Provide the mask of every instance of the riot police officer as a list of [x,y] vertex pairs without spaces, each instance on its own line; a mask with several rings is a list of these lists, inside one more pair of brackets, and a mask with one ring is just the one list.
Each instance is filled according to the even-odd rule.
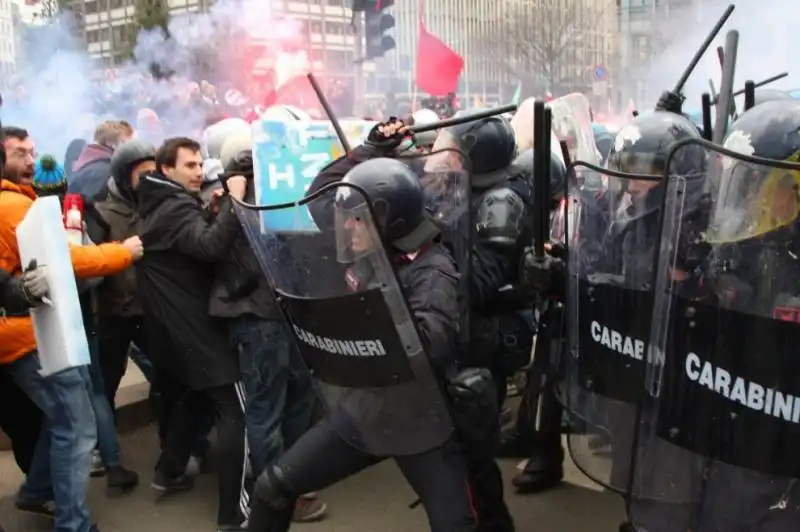
[[[438,241],[439,229],[432,221],[418,176],[404,164],[394,159],[375,158],[353,168],[344,176],[343,185],[334,185],[333,213],[329,212],[332,202],[313,202],[314,193],[309,194],[309,212],[320,229],[322,238],[332,237],[330,229],[335,227],[336,257],[348,266],[340,275],[351,290],[365,296],[370,292],[385,293],[394,280],[391,264],[395,265],[402,292],[394,291],[387,304],[402,314],[397,298],[405,297],[424,349],[436,377],[444,388],[445,375],[454,364],[457,324],[457,270],[451,255]],[[322,489],[390,457],[394,459],[424,505],[432,532],[474,532],[477,521],[472,510],[466,461],[460,445],[453,437],[452,425],[445,425],[445,443],[421,452],[394,456],[369,452],[369,445],[357,446],[343,434],[357,434],[363,440],[369,440],[359,428],[363,416],[380,425],[382,418],[402,417],[397,410],[412,407],[407,404],[388,405],[392,415],[386,415],[387,398],[373,395],[374,387],[361,392],[348,386],[334,395],[345,398],[334,411],[329,408],[329,416],[307,432],[257,479],[248,530],[256,532],[284,532],[288,530],[294,503],[301,494]],[[365,198],[349,186],[358,187],[369,199],[372,210],[365,209]],[[415,419],[414,427],[438,422],[435,417],[429,420]],[[421,358],[410,360],[418,379]],[[424,414],[434,406],[419,405]],[[375,226],[368,220],[371,212],[375,214]],[[383,241],[383,248],[377,248],[376,237]],[[416,444],[414,436],[409,435],[410,446]],[[256,245],[256,253],[268,253]],[[399,387],[389,385],[387,394]],[[280,282],[273,288],[280,294]],[[293,323],[296,334],[299,326]]]
[[[710,154],[707,188],[709,192],[706,224],[692,239],[682,232],[674,236],[666,235],[662,247],[694,250],[700,264],[657,301],[658,318],[669,324],[664,337],[668,349],[663,367],[681,368],[677,371],[660,370],[656,376],[661,383],[658,402],[645,422],[656,428],[655,436],[683,450],[682,461],[671,465],[693,471],[692,483],[676,495],[695,504],[686,508],[684,517],[697,532],[786,532],[800,529],[800,520],[796,419],[789,411],[797,374],[794,363],[800,330],[800,265],[797,258],[800,247],[800,193],[800,101],[780,100],[759,103],[732,124],[721,149],[709,144],[703,146]],[[661,484],[667,479],[664,472],[642,463],[643,474]],[[633,524],[646,529],[637,503],[630,509]],[[661,261],[658,277],[675,278],[669,261]],[[679,223],[688,223],[684,214]]]
[[[499,456],[528,458],[523,471],[511,480],[520,493],[534,493],[551,488],[560,483],[563,477],[563,464],[564,454],[561,441],[562,409],[555,395],[555,388],[549,361],[539,360],[530,365],[533,336],[536,332],[518,325],[516,329],[503,327],[503,323],[524,324],[526,319],[533,320],[533,310],[527,310],[501,317],[502,344],[500,360],[514,360],[513,352],[525,356],[525,361],[519,367],[508,367],[509,374],[526,365],[526,382],[517,416],[516,427],[504,433]],[[556,209],[565,194],[566,168],[561,159],[551,155],[550,182],[551,199],[550,210]],[[534,175],[535,150],[531,147],[520,154],[513,164],[526,170],[530,175]],[[544,329],[540,327],[537,341],[548,342],[547,348],[537,349],[536,357],[545,356],[551,345],[545,338]],[[560,323],[561,319],[545,312],[539,315],[539,323],[544,319]],[[562,335],[561,327],[556,326],[552,332],[556,335]]]
[[[692,123],[681,115],[665,110],[637,116],[617,133],[607,164],[608,169],[622,174],[606,173],[601,180],[607,184],[601,192],[584,190],[577,181],[570,185],[569,208],[577,212],[577,225],[570,239],[568,288],[570,302],[567,306],[568,329],[572,331],[571,350],[577,350],[567,360],[565,394],[568,408],[576,420],[582,421],[584,434],[569,435],[572,453],[582,470],[594,480],[630,498],[630,466],[632,462],[637,407],[644,381],[645,365],[644,358],[602,342],[602,335],[591,333],[590,324],[612,330],[623,338],[647,340],[650,328],[650,315],[646,309],[652,308],[654,264],[661,232],[662,207],[667,188],[664,178],[668,169],[686,178],[686,205],[696,205],[702,192],[701,184],[706,163],[704,150],[698,148],[685,150],[670,159],[670,146],[685,139],[700,139],[699,133]],[[560,272],[564,266],[557,260],[547,263],[547,272],[541,271],[531,250],[526,256],[525,274],[531,283],[542,283],[543,278]],[[657,518],[646,523],[648,532],[666,531],[661,506],[655,500],[640,502],[643,515],[651,502],[659,507]],[[660,466],[671,467],[668,457]],[[630,530],[627,522],[619,530]],[[602,447],[610,447],[606,453],[599,452]]]
[[[511,124],[503,117],[490,117],[460,124],[442,131],[433,147],[433,153],[443,149],[454,148],[466,154],[469,159],[472,209],[473,243],[470,255],[470,344],[462,358],[463,363],[469,366],[486,367],[492,371],[501,405],[505,397],[506,382],[509,372],[503,339],[513,335],[523,337],[513,326],[526,318],[520,312],[531,309],[537,294],[519,283],[519,267],[524,249],[531,242],[533,235],[533,207],[532,168],[527,167],[533,156],[516,165],[517,144]],[[471,474],[476,491],[478,512],[488,530],[513,530],[512,520],[503,500],[503,484],[499,469],[493,457],[494,448],[476,448],[471,451]],[[555,167],[555,180],[564,175],[563,165],[548,154]],[[528,347],[534,331],[529,330],[525,333]],[[554,192],[564,190],[562,184],[553,188]]]

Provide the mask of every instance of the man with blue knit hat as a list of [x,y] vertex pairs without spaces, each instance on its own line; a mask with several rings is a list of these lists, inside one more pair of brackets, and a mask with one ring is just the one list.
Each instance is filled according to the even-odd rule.
[[32,186],[39,197],[49,196],[53,195],[61,197],[67,192],[67,181],[64,169],[51,155],[43,155],[35,164],[35,168]]

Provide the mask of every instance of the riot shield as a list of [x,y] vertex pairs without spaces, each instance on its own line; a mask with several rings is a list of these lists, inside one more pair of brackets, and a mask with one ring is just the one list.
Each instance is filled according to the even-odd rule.
[[[591,479],[608,488],[624,494],[628,493],[630,466],[634,442],[638,401],[643,389],[647,340],[649,335],[654,260],[661,212],[661,176],[618,173],[580,162],[570,165],[569,180],[563,232],[568,252],[568,278],[565,308],[568,342],[566,360],[562,361],[559,397],[571,417],[572,430],[568,437],[568,449],[577,467]],[[580,185],[576,173],[602,178],[610,185],[599,194]]]
[[458,333],[460,348],[469,348],[469,332],[470,294],[469,283],[471,275],[471,249],[472,221],[469,156],[454,148],[446,148],[427,153],[407,153],[396,157],[419,175],[425,196],[427,207],[433,219],[442,230],[444,242],[452,254],[460,274],[459,281],[459,329]]
[[[629,506],[630,521],[642,530],[654,530],[654,523],[674,522],[674,530],[711,531],[800,531],[800,465],[796,450],[800,444],[800,369],[797,348],[800,337],[800,263],[797,258],[798,190],[800,186],[800,165],[748,157],[702,140],[678,142],[669,158],[674,162],[687,150],[700,147],[708,153],[707,194],[695,202],[684,176],[669,171],[665,208],[655,280],[656,287],[650,344],[654,356],[647,358],[645,405],[642,411],[634,471],[634,488],[650,496],[632,500]],[[740,137],[725,144],[736,149],[747,148]]]
[[[413,313],[409,309],[390,259],[381,241],[371,206],[361,190],[343,182],[329,186],[299,202],[271,207],[249,208],[237,203],[236,210],[252,248],[270,282],[289,329],[293,334],[297,351],[311,372],[328,415],[342,438],[351,445],[376,456],[414,455],[444,444],[453,431],[448,405],[422,344]],[[277,230],[271,227],[269,212],[282,212]],[[287,226],[287,220],[297,220],[296,226]],[[312,219],[313,229],[305,222]],[[345,201],[348,209],[339,207]]]
[[565,141],[568,147],[571,161],[583,161],[592,164],[600,164],[601,157],[595,143],[590,110],[590,104],[587,98],[579,93],[574,93],[549,101],[548,105],[552,112],[553,119],[552,126],[554,132],[559,141]]

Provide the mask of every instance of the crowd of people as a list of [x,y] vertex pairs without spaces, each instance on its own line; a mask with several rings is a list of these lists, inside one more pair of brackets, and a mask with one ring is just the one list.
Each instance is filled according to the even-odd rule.
[[[122,119],[99,123],[90,142],[75,138],[59,163],[51,156],[38,156],[34,138],[23,128],[7,125],[2,130],[3,163],[0,225],[3,244],[0,267],[5,273],[5,318],[0,325],[3,389],[20,407],[1,416],[0,424],[12,441],[17,462],[27,475],[14,504],[21,511],[53,519],[55,530],[98,531],[85,501],[89,478],[104,476],[109,489],[134,490],[142,474],[125,467],[116,432],[116,395],[130,359],[138,366],[150,384],[150,400],[157,420],[160,452],[150,486],[164,495],[192,489],[194,476],[208,470],[209,432],[215,427],[214,463],[219,492],[217,530],[260,530],[258,522],[249,521],[251,507],[285,451],[310,431],[317,405],[311,377],[298,356],[270,288],[232,208],[235,201],[254,201],[251,125],[240,119],[224,119],[209,126],[199,140],[180,137],[166,139],[156,148],[145,139],[149,136]],[[69,197],[77,194],[83,198],[83,245],[69,245],[92,363],[43,378],[29,310],[46,301],[46,265],[21,264],[15,230],[36,198],[46,196]],[[468,454],[469,482],[484,531],[513,530],[513,520],[503,500],[502,479],[490,446]],[[323,171],[312,189],[339,179],[361,161],[393,151],[399,126],[376,126],[367,142]],[[519,149],[509,120],[496,117],[479,123],[482,138],[503,148],[501,158],[471,161],[475,167],[526,175],[512,163]],[[324,518],[327,507],[314,491],[289,495],[291,521],[302,522]],[[506,251],[485,251],[495,270],[484,291],[496,290],[514,276]],[[446,503],[422,496],[433,529],[450,530],[454,524],[429,507]],[[479,366],[494,364],[479,351],[496,348],[498,339],[491,335],[469,354]],[[460,517],[459,531],[470,529],[476,524],[472,509]],[[416,139],[421,151],[432,150],[436,134]],[[506,393],[505,374],[497,377],[501,399]],[[533,149],[529,134],[523,142],[522,152]],[[487,415],[499,421],[499,411]],[[482,321],[494,322],[490,312]]]
[[[161,452],[151,487],[169,493],[190,489],[207,458],[209,430],[216,425],[216,456],[219,481],[219,530],[241,530],[248,516],[248,480],[256,476],[310,425],[315,400],[308,375],[297,370],[289,352],[290,341],[256,264],[247,261],[240,225],[231,210],[230,198],[217,191],[205,193],[205,203],[197,199],[206,185],[202,160],[212,158],[252,179],[249,132],[246,122],[238,132],[229,131],[226,145],[211,140],[211,153],[197,141],[186,138],[167,139],[158,149],[137,137],[127,121],[109,121],[98,125],[92,143],[77,141],[67,150],[65,167],[50,165],[36,154],[35,141],[24,129],[6,125],[2,131],[5,154],[2,195],[3,271],[11,276],[0,333],[3,339],[3,379],[18,392],[17,410],[2,426],[12,439],[18,463],[27,476],[15,503],[20,510],[53,518],[55,530],[96,531],[85,501],[88,478],[105,475],[109,488],[132,489],[140,481],[137,473],[123,467],[115,425],[115,397],[130,356],[151,383],[151,400],[157,413]],[[41,376],[29,309],[44,295],[36,287],[45,266],[30,269],[20,263],[15,230],[37,196],[79,193],[85,198],[84,245],[70,247],[93,364],[45,378]],[[323,517],[327,506],[312,493],[300,499],[293,516],[297,522]],[[245,193],[245,176],[228,179],[230,194],[241,199]]]
[[[652,257],[660,236],[661,181],[672,146],[681,141],[702,142],[702,131],[677,109],[664,107],[637,117],[614,136],[598,127],[592,146],[575,146],[584,136],[572,132],[554,140],[550,154],[538,152],[533,127],[534,101],[524,100],[513,117],[469,115],[449,128],[415,136],[415,151],[408,147],[410,118],[376,124],[364,143],[320,170],[305,194],[309,202],[343,183],[367,192],[386,254],[364,260],[371,230],[351,195],[338,193],[307,207],[320,233],[308,245],[343,245],[296,275],[327,275],[325,257],[357,254],[336,279],[351,292],[367,292],[386,271],[394,271],[430,368],[415,367],[416,382],[428,371],[434,383],[386,417],[398,426],[384,428],[398,440],[373,453],[342,435],[369,432],[358,415],[360,406],[388,408],[378,384],[361,396],[346,385],[347,409],[317,413],[319,395],[325,400],[326,375],[309,372],[310,358],[297,341],[300,332],[267,276],[240,209],[255,202],[252,126],[238,118],[215,121],[199,139],[172,136],[155,145],[126,121],[112,120],[98,124],[90,143],[77,138],[66,150],[62,163],[36,153],[35,139],[21,126],[2,127],[0,214],[0,306],[0,394],[17,408],[0,410],[0,425],[12,441],[16,461],[27,476],[14,502],[19,510],[53,519],[55,531],[98,532],[85,500],[90,477],[104,475],[109,489],[135,489],[141,474],[124,466],[115,424],[116,395],[130,359],[148,379],[160,447],[150,486],[165,495],[193,489],[195,476],[208,470],[211,429],[216,431],[213,453],[218,492],[217,531],[285,532],[292,523],[324,518],[327,508],[316,492],[386,458],[394,459],[424,506],[432,532],[513,532],[514,526],[496,456],[529,458],[512,483],[519,491],[535,493],[557,486],[563,478],[562,413],[550,368],[531,366],[531,351],[565,336],[563,313],[571,312],[567,284],[567,268],[565,242],[551,242],[544,257],[531,248],[535,227],[535,156],[548,158],[546,209],[558,214],[568,184],[583,206],[576,221],[584,226],[582,248],[593,267],[608,269],[616,283],[647,291],[658,265]],[[44,377],[30,311],[48,302],[48,265],[21,261],[16,230],[37,197],[80,195],[83,206],[82,244],[69,245],[92,362]],[[593,479],[625,492],[631,449],[618,443],[632,434],[633,403],[605,411],[604,394],[587,388],[604,420],[595,428],[582,427],[598,460],[611,469],[610,480]],[[763,153],[778,146],[792,162],[800,148],[800,137],[772,139],[768,125],[797,117],[798,103],[785,100],[746,112],[731,135],[753,135]],[[704,499],[698,508],[684,503],[686,523],[680,529],[664,520],[675,505],[651,506],[637,517],[651,530],[675,530],[731,531],[743,528],[716,528],[721,510]],[[449,227],[431,211],[426,185],[452,199],[470,197],[469,228]],[[619,188],[588,175],[571,176],[565,163],[580,152],[628,178]],[[522,369],[528,376],[515,427],[501,434],[508,379]],[[697,265],[715,258],[695,243],[679,247],[678,285],[694,275],[714,276]],[[796,174],[784,189],[769,183],[770,194],[787,194],[792,203],[770,219],[780,230],[797,219]],[[682,177],[710,175],[707,154],[698,148],[683,160]],[[699,236],[710,192],[705,194],[681,230]],[[770,495],[794,490],[794,480],[769,487]],[[797,511],[781,514],[778,530],[797,521]],[[698,475],[707,473],[713,461],[691,461]],[[535,314],[532,309],[543,301],[558,302]],[[601,428],[609,418],[619,422],[613,430]],[[588,113],[573,123],[589,128]],[[730,479],[728,465],[713,471]],[[617,193],[629,201],[617,209]],[[657,459],[636,467],[660,467]],[[431,415],[441,400],[443,415]],[[392,445],[411,444],[414,453]]]

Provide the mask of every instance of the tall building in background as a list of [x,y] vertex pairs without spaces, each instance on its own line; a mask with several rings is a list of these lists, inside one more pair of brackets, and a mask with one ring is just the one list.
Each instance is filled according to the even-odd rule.
[[[465,65],[458,92],[462,105],[469,106],[478,103],[491,105],[508,101],[519,83],[525,81],[525,94],[553,89],[554,93],[606,91],[613,85],[614,73],[609,65],[614,64],[617,2],[634,0],[424,0],[396,0],[389,12],[395,17],[395,27],[387,32],[396,40],[396,47],[380,58],[363,63],[364,100],[369,106],[388,97],[409,102],[416,96],[425,97],[414,90],[420,17],[423,4],[425,27],[463,57]],[[327,78],[337,78],[348,85],[356,81],[356,39],[351,21],[351,0],[262,0],[278,14],[288,15],[300,21],[310,63],[314,71]],[[135,0],[62,0],[68,2],[78,22],[79,36],[85,40],[88,50],[101,67],[111,68],[127,57],[134,34]],[[558,56],[546,76],[539,75],[531,84],[531,72],[541,72],[542,54],[516,53],[527,43],[548,31],[552,40],[569,34],[568,47],[540,41],[540,49],[559,48]],[[166,0],[172,13],[178,14],[208,9],[213,0]],[[607,74],[599,85],[593,83],[597,66],[603,66]]]
[[5,77],[10,76],[16,71],[17,51],[16,27],[18,16],[18,7],[13,0],[0,0],[0,75]]
[[[468,98],[490,104],[506,103],[519,83],[523,83],[524,95],[551,90],[560,93],[571,91],[591,92],[593,67],[610,62],[616,51],[616,0],[509,0],[495,1],[463,0],[426,0],[422,8],[425,27],[465,58],[465,68],[458,91],[463,103]],[[378,63],[376,76],[379,90],[392,86],[397,91],[414,92],[413,76],[417,59],[416,52],[421,3],[417,1],[398,1],[395,5],[397,50]],[[408,72],[413,75],[403,79],[402,74]],[[553,63],[544,69],[542,63]]]
[[694,14],[699,18],[702,7],[701,0],[617,0],[619,35],[619,69],[622,75],[619,86],[624,89],[618,94],[623,100],[632,99],[638,106],[648,102],[655,102],[659,95],[650,88],[647,73],[653,58],[669,44],[661,28],[668,27],[671,19],[679,14]]

